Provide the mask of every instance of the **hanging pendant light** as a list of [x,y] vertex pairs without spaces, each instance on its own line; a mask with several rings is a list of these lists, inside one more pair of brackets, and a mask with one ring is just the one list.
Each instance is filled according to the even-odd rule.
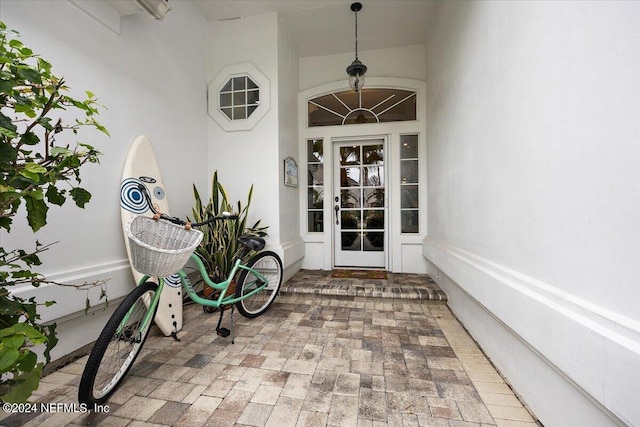
[[346,71],[349,76],[349,86],[357,92],[363,87],[367,68],[358,58],[358,37],[357,14],[362,8],[362,3],[356,2],[351,4],[351,9],[355,14],[355,59],[346,69]]

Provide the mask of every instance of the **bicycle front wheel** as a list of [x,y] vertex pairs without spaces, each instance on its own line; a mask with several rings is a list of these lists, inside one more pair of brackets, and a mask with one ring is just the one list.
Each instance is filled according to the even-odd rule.
[[[148,322],[145,328],[141,329],[142,322],[149,310],[147,306],[156,293],[158,285],[152,282],[147,282],[137,287],[122,301],[105,326],[97,340],[91,352],[81,378],[78,393],[79,403],[84,403],[91,407],[95,404],[102,404],[115,391],[126,375],[139,353],[149,332],[152,321]],[[155,315],[154,312],[151,321]]]
[[251,270],[243,270],[239,278],[236,290],[236,298],[242,298],[264,284],[264,282],[252,271],[256,271],[267,279],[267,285],[263,290],[245,298],[237,302],[236,306],[240,314],[248,318],[254,318],[261,315],[268,309],[275,299],[282,283],[283,273],[282,263],[279,257],[276,253],[269,251],[264,251],[251,258],[246,264]]

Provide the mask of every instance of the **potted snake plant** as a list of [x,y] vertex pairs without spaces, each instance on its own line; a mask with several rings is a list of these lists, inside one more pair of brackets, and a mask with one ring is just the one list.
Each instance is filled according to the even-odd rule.
[[[193,189],[195,204],[192,210],[194,222],[201,222],[211,217],[220,216],[225,211],[233,213],[238,218],[214,222],[205,226],[200,229],[204,234],[202,242],[195,251],[200,257],[205,265],[212,281],[218,283],[227,279],[233,267],[235,259],[241,255],[246,259],[253,255],[253,250],[243,254],[244,247],[237,241],[241,235],[266,236],[266,227],[262,227],[259,220],[251,226],[247,226],[248,217],[253,191],[253,184],[250,188],[245,206],[239,200],[235,209],[231,203],[227,192],[218,179],[217,170],[213,175],[211,194],[208,203],[204,204],[195,184]],[[203,294],[206,298],[212,293],[214,289],[204,286]],[[228,292],[233,292],[232,284]]]

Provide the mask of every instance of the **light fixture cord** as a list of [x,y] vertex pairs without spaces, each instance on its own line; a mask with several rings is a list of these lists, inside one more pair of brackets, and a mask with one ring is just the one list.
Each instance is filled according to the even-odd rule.
[[358,27],[357,10],[355,13],[355,58],[357,61],[358,57]]

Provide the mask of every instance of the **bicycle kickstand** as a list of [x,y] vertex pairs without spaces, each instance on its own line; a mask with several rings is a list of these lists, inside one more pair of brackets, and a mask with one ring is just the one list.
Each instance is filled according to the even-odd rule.
[[231,308],[231,312],[230,316],[231,322],[231,332],[232,344],[235,344],[235,327],[234,322],[233,315],[235,308],[235,303]]
[[219,309],[220,313],[219,320],[216,327],[216,331],[219,336],[227,338],[230,334],[230,333],[229,329],[225,328],[224,328],[220,326],[222,321],[225,309],[225,305],[221,305]]
[[218,323],[216,327],[216,331],[219,336],[224,337],[232,336],[232,344],[236,343],[235,342],[234,327],[234,322],[233,315],[235,307],[236,306],[232,305],[231,310],[231,330],[220,326],[222,321],[225,308],[223,304],[220,308],[220,315]]

